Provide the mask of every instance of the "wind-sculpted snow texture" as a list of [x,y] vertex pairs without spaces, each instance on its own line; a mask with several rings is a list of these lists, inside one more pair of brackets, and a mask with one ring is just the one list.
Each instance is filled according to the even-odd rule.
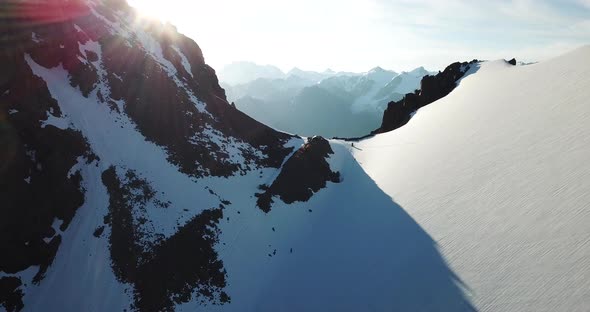
[[449,95],[417,111],[416,115],[403,127],[354,144],[354,156],[380,188],[395,199],[436,241],[449,264],[465,284],[473,304],[479,311],[586,311],[590,305],[590,234],[588,225],[590,221],[590,171],[587,163],[590,156],[590,47],[586,46],[562,56],[532,65],[514,66],[504,61],[483,62],[477,73],[464,78]]

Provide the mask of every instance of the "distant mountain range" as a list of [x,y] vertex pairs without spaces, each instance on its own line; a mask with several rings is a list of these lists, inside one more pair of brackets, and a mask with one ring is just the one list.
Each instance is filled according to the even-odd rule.
[[232,85],[237,84],[241,84],[250,82],[259,78],[276,79],[284,78],[285,74],[277,67],[270,65],[260,65],[250,62],[236,62],[224,67],[218,74],[220,80]]
[[306,71],[295,68],[286,73],[271,65],[259,65],[248,62],[239,62],[227,66],[219,72],[222,87],[226,90],[228,100],[234,102],[239,109],[258,120],[277,129],[306,136],[320,135],[328,137],[351,137],[363,135],[375,129],[380,125],[384,110],[389,102],[401,100],[404,94],[419,90],[421,78],[432,73],[421,67],[408,72],[399,73],[378,67],[363,73],[337,72],[328,69],[322,72]]
[[217,74],[220,81],[230,85],[235,85],[246,84],[261,78],[268,79],[286,79],[294,76],[314,82],[318,82],[326,78],[337,76],[350,76],[359,75],[358,73],[348,72],[336,72],[330,69],[326,69],[324,72],[306,71],[295,67],[286,73],[277,67],[272,65],[259,65],[253,62],[241,61],[239,62],[234,62],[222,68]]

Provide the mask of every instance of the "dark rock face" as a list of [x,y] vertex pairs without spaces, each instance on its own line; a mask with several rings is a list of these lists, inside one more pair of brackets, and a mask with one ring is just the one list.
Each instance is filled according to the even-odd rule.
[[158,240],[154,246],[146,246],[139,243],[143,233],[137,230],[134,224],[133,209],[144,205],[155,196],[148,183],[140,179],[132,172],[127,172],[123,181],[119,178],[114,166],[102,173],[102,180],[109,193],[109,214],[107,222],[111,225],[110,246],[112,264],[115,274],[121,282],[132,283],[134,287],[135,307],[141,311],[172,311],[175,303],[189,302],[194,291],[204,300],[214,304],[229,302],[230,298],[223,290],[226,285],[226,274],[214,248],[219,232],[217,225],[223,214],[221,207],[205,210],[181,227],[178,232],[166,240]]
[[[62,66],[69,73],[71,87],[79,87],[84,96],[88,96],[101,83],[95,62],[100,59],[96,52],[79,46],[98,41],[102,52],[100,58],[106,71],[106,79],[111,91],[111,100],[125,100],[124,111],[136,124],[138,128],[147,139],[167,149],[170,161],[181,168],[183,172],[197,177],[208,176],[227,176],[248,171],[260,166],[278,167],[291,151],[282,146],[291,136],[274,130],[245,115],[227,102],[224,90],[220,87],[214,70],[205,63],[201,50],[194,41],[178,33],[172,26],[149,21],[139,26],[159,43],[164,61],[170,62],[177,74],[176,81],[170,78],[171,73],[164,68],[140,39],[126,38],[110,31],[108,24],[96,15],[79,0],[70,1],[44,0],[25,5],[16,5],[15,11],[24,14],[18,18],[0,21],[1,47],[15,58],[22,59],[26,52],[38,64],[47,68]],[[218,144],[207,142],[194,143],[195,134],[201,133],[214,128],[224,136],[234,138],[263,151],[268,157],[257,158],[253,151],[243,150],[247,164],[236,164],[229,161],[230,155]],[[116,21],[133,12],[119,1],[109,1],[113,6],[98,6],[94,8],[99,15],[110,21]],[[205,103],[205,111],[197,109],[194,103],[196,99]],[[37,17],[34,12],[48,11],[47,16]],[[190,66],[190,74],[183,64],[183,56]],[[110,107],[117,109],[115,104],[105,100]],[[99,92],[98,99],[104,99],[105,95]],[[11,65],[3,62],[7,69],[11,71]]]
[[283,201],[288,204],[298,201],[306,201],[310,199],[314,193],[325,187],[327,182],[340,183],[340,173],[332,171],[326,159],[333,152],[328,141],[321,137],[313,137],[290,158],[284,164],[278,176],[270,187],[266,186],[260,186],[264,192],[255,195],[258,197],[257,204],[260,209],[266,212],[270,211],[273,201],[272,197],[277,196]]
[[513,58],[507,62],[510,63],[508,64],[515,66],[516,64],[516,60],[517,59]]
[[[11,275],[37,264],[39,269],[32,282],[39,283],[54,257],[61,242],[61,237],[51,225],[61,219],[60,231],[65,230],[84,200],[84,191],[81,186],[81,176],[79,171],[70,171],[81,158],[90,163],[94,158],[83,135],[75,129],[61,129],[51,125],[42,125],[49,115],[58,118],[63,116],[57,103],[50,94],[45,82],[33,74],[24,57],[25,53],[41,55],[41,59],[49,59],[55,55],[67,53],[61,46],[64,42],[53,41],[60,50],[46,48],[43,43],[32,41],[34,30],[40,33],[54,31],[68,17],[83,15],[82,5],[54,1],[44,4],[45,11],[37,11],[38,6],[33,3],[10,3],[4,12],[19,12],[14,16],[1,15],[0,22],[0,93],[0,198],[2,205],[0,212],[0,255],[0,270]],[[0,303],[8,310],[18,310],[22,309],[20,279],[16,277],[2,278],[0,293]]]
[[398,128],[404,125],[410,120],[411,116],[416,110],[433,102],[449,94],[456,86],[456,82],[463,77],[470,67],[478,61],[474,61],[461,63],[457,62],[450,65],[443,71],[434,76],[424,76],[421,82],[421,89],[413,93],[406,94],[402,100],[388,103],[387,109],[385,110],[381,127],[373,131],[371,134],[375,134],[387,132]]
[[[238,172],[245,172],[257,166],[279,167],[283,159],[291,151],[281,147],[290,136],[276,131],[256,121],[238,110],[227,102],[224,91],[219,85],[214,70],[204,63],[200,48],[185,36],[166,39],[179,45],[181,50],[183,46],[193,49],[182,53],[195,60],[191,65],[192,73],[186,72],[177,53],[169,47],[163,54],[178,70],[186,87],[186,91],[179,87],[157,63],[151,55],[145,53],[139,46],[128,47],[119,43],[124,39],[117,36],[105,35],[100,41],[103,48],[103,60],[109,74],[109,83],[112,88],[113,100],[125,100],[125,111],[137,125],[142,134],[148,139],[168,149],[170,161],[176,164],[186,173],[197,177],[206,175],[221,176],[228,176]],[[206,124],[226,135],[246,142],[257,148],[265,147],[265,152],[269,157],[261,162],[246,153],[248,164],[244,167],[226,162],[229,156],[218,144],[193,144],[191,139],[195,133],[205,132]],[[206,103],[207,113],[200,112],[191,101],[189,91]],[[125,54],[130,58],[120,58]],[[189,41],[193,44],[186,43],[181,40]]]
[[14,277],[4,277],[0,279],[0,303],[6,310],[10,312],[15,311],[20,311],[24,306],[22,300],[23,293],[19,288],[22,284],[21,279]]
[[77,209],[82,205],[84,199],[80,171],[70,172],[80,156],[88,161],[94,158],[85,139],[80,132],[70,129],[60,129],[50,125],[45,126],[41,123],[50,115],[60,118],[61,112],[56,102],[50,95],[45,82],[34,75],[19,53],[11,50],[3,50],[0,54],[0,67],[7,68],[0,83],[0,140],[2,147],[0,151],[0,197],[2,204],[0,211],[0,255],[0,271],[15,273],[35,264],[41,266],[34,281],[39,281],[50,264],[62,239],[51,226],[55,219],[63,220],[60,230],[67,228]]

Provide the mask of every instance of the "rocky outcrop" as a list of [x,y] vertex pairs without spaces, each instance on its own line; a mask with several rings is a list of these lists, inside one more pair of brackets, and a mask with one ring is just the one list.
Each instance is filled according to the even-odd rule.
[[[91,162],[94,158],[85,139],[79,131],[67,128],[63,129],[43,123],[49,117],[60,118],[62,114],[56,102],[51,96],[44,82],[34,75],[19,52],[17,46],[15,50],[3,49],[0,53],[0,66],[4,69],[0,83],[0,178],[0,200],[2,204],[0,211],[0,253],[5,256],[0,257],[0,271],[7,273],[16,273],[34,265],[40,266],[34,280],[38,282],[51,263],[62,237],[56,232],[67,228],[77,209],[82,205],[84,199],[80,172],[73,167],[79,162]],[[56,220],[60,220],[60,226],[54,227]]]
[[6,311],[20,311],[24,306],[22,299],[23,293],[19,288],[22,284],[21,279],[14,277],[2,277],[0,280],[0,305],[4,307]]
[[[101,38],[100,42],[103,48],[103,60],[107,70],[114,100],[123,100],[126,104],[124,110],[132,119],[146,138],[168,148],[171,162],[175,163],[186,173],[197,177],[206,175],[221,176],[228,176],[238,172],[245,172],[259,166],[279,167],[284,157],[291,151],[281,147],[291,136],[276,131],[256,121],[238,110],[226,101],[224,90],[220,87],[214,70],[204,62],[200,49],[193,41],[181,35],[173,36],[163,31],[157,31],[156,36],[162,36],[163,57],[173,65],[186,89],[178,87],[178,82],[167,78],[169,74],[150,54],[146,54],[139,45],[129,46],[119,44],[124,38],[108,35]],[[261,160],[245,151],[246,157],[248,161],[246,165],[232,164],[226,161],[230,157],[220,144],[193,144],[195,133],[206,131],[214,128],[224,136],[236,138],[258,149],[262,148],[268,157]],[[201,102],[206,103],[206,112],[195,107],[192,96],[196,96]],[[182,59],[175,49],[181,52],[191,64],[189,73],[182,64]],[[126,55],[130,57],[123,59],[119,55]]]
[[457,81],[462,78],[472,65],[478,62],[474,60],[470,62],[457,62],[450,65],[436,75],[423,77],[421,83],[420,90],[417,90],[413,93],[406,94],[403,99],[399,101],[389,102],[383,116],[382,125],[377,129],[370,134],[377,134],[387,132],[398,128],[406,124],[410,119],[413,113],[420,108],[429,104],[449,94],[456,86]]
[[155,192],[148,183],[131,171],[126,171],[124,179],[119,178],[114,166],[102,173],[102,181],[109,193],[109,214],[105,221],[112,228],[109,240],[113,269],[117,277],[121,282],[134,284],[134,296],[135,306],[141,311],[165,311],[172,310],[175,304],[189,301],[192,297],[194,289],[198,289],[196,294],[214,304],[228,302],[231,298],[222,290],[226,285],[226,274],[214,248],[219,232],[217,225],[224,215],[221,207],[206,210],[182,226],[177,233],[167,239],[158,239],[153,246],[147,246],[140,243],[143,233],[137,230],[133,220],[133,207],[144,207],[148,201],[153,199]]
[[513,58],[507,62],[510,63],[508,64],[515,66],[517,63],[515,58]]
[[270,186],[263,185],[259,188],[264,191],[256,195],[258,197],[257,204],[260,209],[266,212],[270,212],[274,196],[279,198],[284,202],[288,204],[298,201],[304,202],[310,199],[314,193],[325,187],[327,182],[340,183],[340,173],[332,171],[327,159],[333,152],[328,141],[321,137],[312,137],[291,157],[286,161],[277,177]]

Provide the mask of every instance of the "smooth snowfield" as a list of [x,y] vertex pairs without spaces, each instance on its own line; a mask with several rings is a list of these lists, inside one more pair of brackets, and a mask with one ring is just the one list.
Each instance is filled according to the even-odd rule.
[[534,65],[513,67],[502,61],[484,63],[478,72],[464,79],[450,95],[420,110],[407,125],[399,129],[355,144],[354,155],[368,175],[408,213],[434,239],[453,272],[466,284],[466,295],[479,311],[588,311],[590,305],[590,143],[590,45],[562,56]]

